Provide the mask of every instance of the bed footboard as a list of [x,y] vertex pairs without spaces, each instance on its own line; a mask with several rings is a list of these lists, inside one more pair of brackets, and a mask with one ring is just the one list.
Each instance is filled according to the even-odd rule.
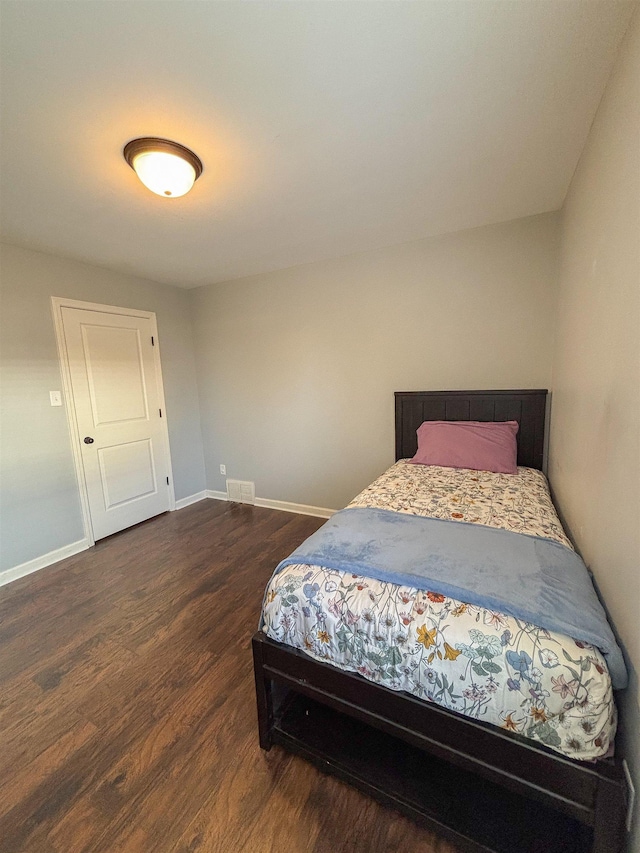
[[273,700],[272,690],[273,682],[266,670],[265,672],[263,651],[265,646],[261,639],[264,635],[260,632],[253,636],[252,642],[258,721],[259,744],[262,750],[269,751],[272,745],[272,732],[274,723]]
[[583,764],[562,757],[507,731],[458,715],[431,703],[376,685],[358,676],[314,660],[300,651],[270,640],[260,631],[252,638],[260,746],[267,751],[275,743],[308,759],[323,771],[332,773],[389,806],[399,810],[469,851],[492,853],[622,853],[625,838],[626,788],[620,762],[612,759]]

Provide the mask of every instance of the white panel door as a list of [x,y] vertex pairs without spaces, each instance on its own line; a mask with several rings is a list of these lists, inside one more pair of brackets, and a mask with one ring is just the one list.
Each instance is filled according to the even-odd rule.
[[148,318],[66,307],[61,308],[71,383],[74,409],[80,435],[80,444],[94,539],[99,539],[170,509],[168,480],[169,466],[162,415],[152,336],[154,332],[152,320]]

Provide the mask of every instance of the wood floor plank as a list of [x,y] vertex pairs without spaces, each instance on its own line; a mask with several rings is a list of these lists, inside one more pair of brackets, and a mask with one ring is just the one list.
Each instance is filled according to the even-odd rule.
[[257,756],[250,739],[246,739],[235,755],[232,764],[222,777],[218,788],[207,797],[197,815],[171,849],[178,853],[224,853],[228,850],[244,850],[255,824],[263,819],[264,810],[274,788],[280,784],[283,777],[288,772],[290,764],[296,760],[288,753],[278,748]]
[[[66,730],[69,720],[74,718],[81,702],[95,691],[102,681],[131,667],[133,653],[99,636],[89,641],[82,642],[74,649],[67,644],[60,651],[52,652],[45,666],[34,664],[25,670],[23,682],[16,676],[9,686],[12,699],[0,712],[0,724],[3,746],[0,756],[0,770],[5,766],[32,758],[40,746],[57,731]],[[24,732],[28,726],[30,738],[25,740]]]
[[[299,774],[287,773],[279,780],[279,784],[274,786],[261,814],[254,823],[250,834],[239,849],[256,853],[268,853],[282,849],[303,850],[313,850],[320,827],[319,822],[312,806],[314,794],[318,784],[316,771]],[[325,780],[333,789],[335,780]],[[337,849],[351,849],[339,847]]]
[[67,721],[67,730],[32,760],[8,765],[0,776],[0,817],[4,816],[22,800],[31,794],[41,778],[53,775],[61,765],[67,761],[69,756],[96,736],[97,728],[87,720]]
[[414,824],[277,747],[265,754],[258,746],[250,641],[257,625],[264,587],[276,564],[323,523],[321,519],[215,501],[206,501],[162,516],[98,543],[96,547],[0,590],[0,830],[0,853],[270,853],[278,848],[297,853],[385,853],[405,848],[415,853],[455,853],[454,849]]

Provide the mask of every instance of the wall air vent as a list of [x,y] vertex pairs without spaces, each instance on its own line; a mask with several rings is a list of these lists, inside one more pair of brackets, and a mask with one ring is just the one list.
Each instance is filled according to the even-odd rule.
[[226,479],[227,493],[227,497],[229,501],[238,503],[255,504],[255,482]]

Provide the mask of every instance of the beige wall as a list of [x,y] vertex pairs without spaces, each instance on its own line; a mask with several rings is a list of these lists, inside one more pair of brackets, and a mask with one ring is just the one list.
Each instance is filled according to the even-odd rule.
[[560,285],[554,362],[549,474],[557,501],[586,562],[592,570],[635,670],[632,686],[624,700],[626,735],[635,734],[635,742],[626,746],[631,757],[635,749],[636,786],[640,794],[638,729],[640,725],[637,673],[640,668],[640,393],[640,13],[632,23],[590,133],[563,210]]
[[2,436],[0,462],[0,570],[8,569],[84,538],[65,409],[50,407],[49,390],[62,390],[50,301],[51,295],[153,311],[157,313],[175,490],[178,499],[204,489],[204,471],[188,292],[84,264],[3,244],[0,248],[0,343]]
[[551,376],[552,322],[557,255],[557,215],[547,214],[206,287],[192,292],[193,310],[208,489],[225,489],[218,465],[225,462],[228,476],[255,481],[257,496],[338,509],[393,461],[394,445],[393,391],[400,390],[547,387]]

